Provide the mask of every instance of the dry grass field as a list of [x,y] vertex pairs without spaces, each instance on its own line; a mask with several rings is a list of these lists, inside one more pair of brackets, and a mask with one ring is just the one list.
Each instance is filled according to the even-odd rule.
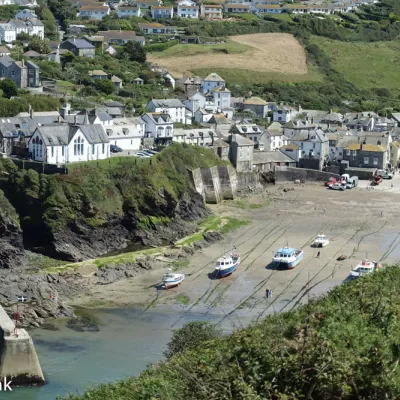
[[[215,70],[216,72],[230,70],[235,71],[230,83],[240,83],[240,79],[245,78],[243,83],[248,83],[249,76],[256,82],[274,79],[286,80],[315,80],[318,74],[309,71],[306,60],[306,55],[302,46],[292,35],[283,33],[261,33],[245,35],[232,36],[226,45],[228,54],[218,51],[211,45],[178,45],[166,50],[174,53],[167,54],[159,53],[148,54],[148,60],[167,69],[177,78],[195,73],[199,73],[203,75],[209,71]],[[237,43],[240,52],[229,51],[234,47],[234,43]],[[193,50],[198,46],[198,54]],[[186,51],[185,46],[188,46]]]

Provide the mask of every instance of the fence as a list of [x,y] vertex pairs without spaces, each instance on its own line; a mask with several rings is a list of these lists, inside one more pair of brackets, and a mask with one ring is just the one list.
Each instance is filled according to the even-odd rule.
[[12,159],[12,160],[19,168],[26,169],[32,169],[39,173],[48,174],[68,174],[68,169],[64,167],[59,167],[56,165],[49,164],[32,161]]

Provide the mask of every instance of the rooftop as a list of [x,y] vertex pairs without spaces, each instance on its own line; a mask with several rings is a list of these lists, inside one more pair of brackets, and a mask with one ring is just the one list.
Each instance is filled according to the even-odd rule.
[[259,97],[251,97],[245,100],[244,100],[243,104],[254,105],[267,105],[267,102]]
[[347,147],[344,149],[355,151],[360,150],[368,152],[385,152],[386,150],[383,146],[379,145],[363,144],[362,143],[360,144],[356,143],[358,144],[351,144]]

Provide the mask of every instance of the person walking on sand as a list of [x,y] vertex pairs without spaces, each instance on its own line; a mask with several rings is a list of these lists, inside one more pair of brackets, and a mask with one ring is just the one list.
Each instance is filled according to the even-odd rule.
[[324,214],[326,212],[326,208],[324,208]]
[[320,256],[320,251],[318,251],[317,256],[318,259]]
[[266,289],[266,297],[268,300],[269,296],[269,291],[270,293],[269,289]]
[[269,290],[269,298],[272,298],[273,293],[272,290]]

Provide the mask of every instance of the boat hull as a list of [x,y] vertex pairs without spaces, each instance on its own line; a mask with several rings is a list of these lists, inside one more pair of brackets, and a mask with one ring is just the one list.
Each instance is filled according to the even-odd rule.
[[292,261],[288,262],[282,261],[283,260],[277,261],[273,260],[273,264],[277,267],[281,268],[294,269],[300,262],[303,258],[304,254],[303,252],[300,252],[298,256]]
[[217,278],[223,278],[228,276],[232,274],[237,268],[240,264],[240,258],[237,262],[230,267],[226,269],[223,270],[219,269],[215,269],[215,273]]
[[171,288],[179,286],[179,285],[184,279],[185,278],[180,278],[180,279],[173,281],[164,281],[163,283],[166,290],[170,289]]
[[325,242],[316,242],[314,246],[318,248],[326,247],[329,243],[329,241]]

